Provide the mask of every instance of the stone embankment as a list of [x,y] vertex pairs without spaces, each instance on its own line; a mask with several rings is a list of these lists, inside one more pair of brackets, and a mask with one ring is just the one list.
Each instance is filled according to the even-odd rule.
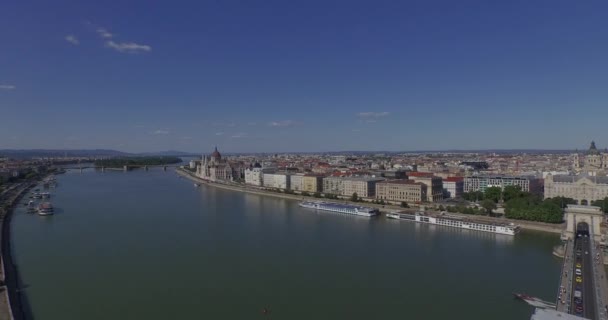
[[0,280],[2,284],[0,295],[0,320],[9,319],[24,319],[25,315],[24,306],[19,288],[19,279],[16,267],[13,261],[10,242],[10,222],[12,215],[13,209],[19,202],[23,195],[36,185],[36,183],[27,182],[12,187],[0,194],[0,199],[2,199],[2,207],[0,207],[0,246],[1,250],[0,261]]
[[[177,167],[176,171],[179,175],[187,178],[197,183],[209,185],[224,189],[274,197],[293,200],[322,200],[322,199],[294,194],[288,194],[271,191],[251,186],[246,186],[242,184],[232,183],[226,183],[212,182],[198,178],[194,173]],[[530,221],[526,221],[476,215],[474,216],[456,213],[449,213],[452,215],[461,216],[465,218],[473,218],[476,220],[489,223],[513,223],[525,230],[538,231],[559,234],[565,229],[564,224],[554,224]],[[378,208],[382,213],[400,211],[408,211],[413,212],[418,210],[418,208],[411,208],[405,209],[398,206],[355,202],[339,199],[341,200],[327,200],[330,201],[337,201],[345,203],[349,203],[355,205],[361,205]]]

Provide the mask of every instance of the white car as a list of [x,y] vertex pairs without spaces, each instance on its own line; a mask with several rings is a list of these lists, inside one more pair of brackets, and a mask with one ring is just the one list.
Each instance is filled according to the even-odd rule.
[[582,275],[582,273],[581,269],[577,268],[575,271],[576,275],[578,276]]

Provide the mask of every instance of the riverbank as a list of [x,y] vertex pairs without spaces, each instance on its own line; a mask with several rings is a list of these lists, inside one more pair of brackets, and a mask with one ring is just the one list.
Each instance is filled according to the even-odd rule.
[[28,191],[37,185],[37,182],[25,182],[10,190],[3,193],[2,197],[7,206],[7,210],[0,208],[0,240],[1,256],[0,261],[1,270],[0,279],[4,284],[3,290],[0,295],[0,319],[18,319],[16,320],[26,319],[26,315],[30,314],[28,311],[28,305],[24,296],[22,295],[20,278],[12,256],[12,248],[10,242],[11,238],[10,231],[10,225],[14,208]]
[[[204,184],[228,190],[243,192],[292,200],[324,200],[300,195],[279,193],[278,192],[255,189],[242,185],[238,185],[214,182],[204,180],[197,177],[191,172],[177,167],[176,171],[179,175],[189,179],[197,183]],[[517,220],[476,215],[474,216],[456,213],[449,214],[459,216],[466,218],[473,218],[482,222],[495,223],[514,223],[524,230],[544,232],[559,234],[565,229],[565,224],[552,224],[540,222]],[[388,205],[382,205],[367,203],[353,202],[345,200],[327,200],[330,201],[337,201],[354,205],[362,205],[377,208],[383,213],[398,211],[416,211],[417,209],[413,208],[407,209],[396,206]]]

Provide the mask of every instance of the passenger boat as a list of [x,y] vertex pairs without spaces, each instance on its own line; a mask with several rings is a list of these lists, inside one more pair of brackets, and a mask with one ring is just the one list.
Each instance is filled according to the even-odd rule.
[[42,194],[37,192],[35,193],[34,193],[32,197],[35,199],[40,199],[42,198]]
[[445,212],[437,215],[426,214],[422,212],[410,213],[405,213],[396,212],[392,213],[388,213],[386,218],[405,220],[423,223],[453,227],[464,229],[480,231],[514,236],[521,229],[513,223],[505,224],[480,222],[459,216],[446,214]]
[[43,198],[50,198],[50,193],[48,192],[43,192],[40,194],[42,197]]
[[378,210],[374,208],[344,204],[327,202],[302,201],[298,204],[301,207],[318,210],[328,211],[361,216],[370,217],[378,215]]
[[41,215],[51,215],[55,212],[54,211],[52,204],[49,202],[42,202],[38,207],[38,214]]

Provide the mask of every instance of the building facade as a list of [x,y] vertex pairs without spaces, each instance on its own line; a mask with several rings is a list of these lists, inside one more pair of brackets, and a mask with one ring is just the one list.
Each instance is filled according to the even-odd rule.
[[213,153],[209,156],[203,156],[200,164],[197,169],[197,174],[201,179],[213,181],[234,181],[233,170],[230,164],[226,160],[222,158],[216,147]]
[[300,173],[301,174],[294,174],[290,176],[290,186],[291,190],[296,191],[302,191],[303,189],[303,181],[304,175]]
[[385,180],[381,178],[355,177],[347,177],[343,179],[344,190],[342,195],[347,196],[352,196],[355,192],[358,197],[367,198],[374,198],[376,190],[376,183]]
[[502,189],[507,186],[519,186],[522,191],[538,194],[542,194],[543,188],[542,179],[532,176],[513,176],[491,175],[475,175],[475,176],[464,177],[464,192],[469,192],[478,191],[485,192],[486,189],[490,187],[499,187]]
[[290,189],[290,175],[283,173],[263,173],[263,186],[265,187],[272,188],[281,189],[285,190]]
[[445,198],[454,198],[461,197],[464,190],[464,177],[448,177],[443,180],[443,190]]
[[384,181],[376,183],[376,199],[379,199],[395,203],[405,202],[412,203],[420,203],[427,200],[427,186],[422,183],[409,180],[392,180],[390,181]]
[[443,200],[443,187],[442,178],[431,175],[410,176],[409,175],[409,180],[425,184],[427,186],[427,190],[426,195],[427,195],[426,202],[437,202]]
[[608,177],[604,176],[591,176],[583,174],[577,175],[548,175],[545,179],[544,192],[544,198],[551,198],[560,196],[575,199],[579,205],[591,205],[592,202],[596,200],[601,200],[608,197]]
[[340,177],[326,177],[324,178],[323,179],[323,189],[322,187],[323,193],[325,193],[339,195],[343,195],[344,193],[344,180]]
[[322,192],[323,190],[323,176],[317,175],[305,175],[302,179],[302,191],[312,193]]
[[250,185],[259,186],[263,186],[263,179],[264,171],[259,165],[249,168],[245,169],[245,183]]

